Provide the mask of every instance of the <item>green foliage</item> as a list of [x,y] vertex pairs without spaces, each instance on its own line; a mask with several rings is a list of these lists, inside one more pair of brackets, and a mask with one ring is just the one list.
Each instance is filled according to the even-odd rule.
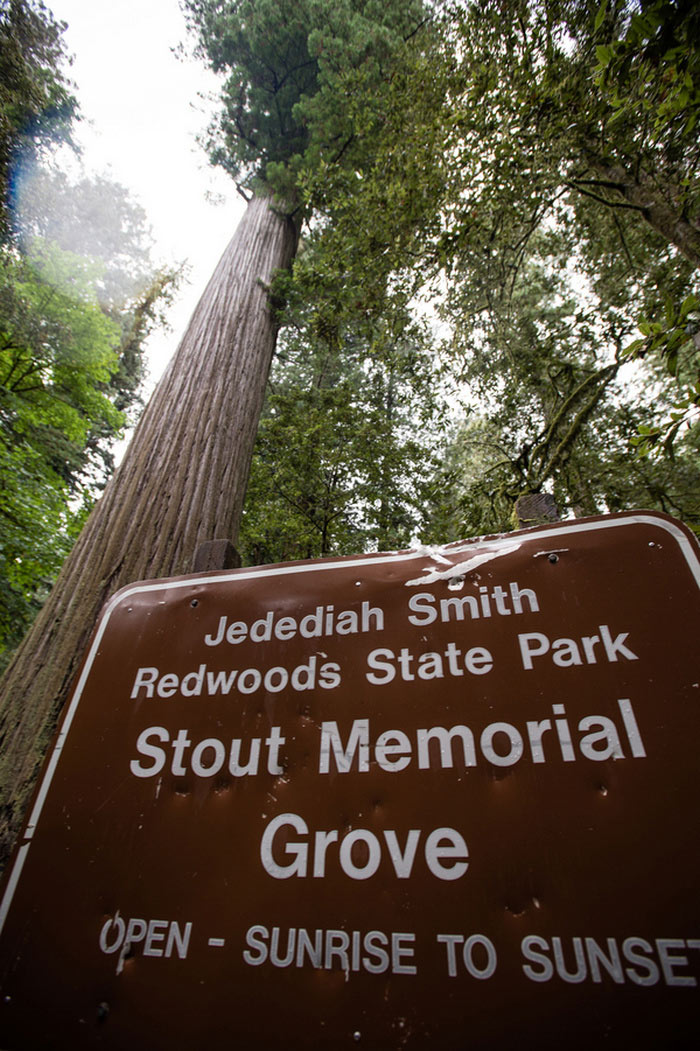
[[[414,433],[420,417],[434,415],[435,404],[426,382],[432,371],[420,326],[408,324],[408,290],[399,288],[394,268],[383,266],[380,253],[348,255],[344,236],[331,237],[341,210],[336,197],[329,213],[324,213],[323,187],[330,184],[351,199],[354,184],[374,168],[375,129],[390,111],[393,80],[403,75],[404,61],[427,14],[419,0],[383,2],[376,0],[244,0],[232,3],[215,0],[187,0],[190,22],[199,35],[199,48],[214,69],[226,74],[221,115],[209,134],[210,157],[231,172],[243,190],[273,189],[279,206],[311,218],[292,277],[279,275],[272,294],[275,302],[288,304],[279,317],[285,328],[256,445],[240,542],[250,561],[269,561],[407,543],[422,514],[427,479],[432,473],[430,442]],[[374,201],[369,222],[379,225],[381,212]]]
[[[597,48],[596,84],[610,107],[609,125],[620,124],[636,142],[642,142],[641,163],[662,187],[665,206],[684,232],[675,241],[696,267],[700,264],[700,142],[697,131],[700,108],[700,11],[695,3],[669,0],[652,0],[630,15],[623,35]],[[662,357],[665,368],[682,382],[683,389],[667,417],[655,424],[643,426],[633,442],[643,457],[656,450],[673,457],[676,438],[686,427],[697,420],[700,409],[700,361],[695,336],[698,330],[697,312],[700,299],[695,291],[682,298],[666,295],[663,312],[643,317],[638,327],[642,336],[627,347],[627,354],[634,357]],[[607,11],[604,4],[597,17],[599,26],[604,25]]]
[[[648,129],[648,133],[665,152],[684,167],[689,178],[697,176],[698,141],[694,133],[700,113],[700,13],[695,3],[682,0],[652,0],[630,14],[624,35],[596,48],[597,64],[595,81],[612,108],[611,121],[624,120]],[[596,19],[596,28],[602,31],[608,14],[605,2]]]
[[13,235],[26,251],[31,251],[31,244],[37,238],[44,242],[54,242],[67,251],[86,260],[94,260],[97,268],[94,274],[94,291],[101,306],[106,309],[118,308],[125,302],[133,299],[150,281],[153,269],[151,254],[153,246],[146,215],[142,207],[130,197],[126,189],[105,176],[68,175],[54,166],[23,163],[16,168],[14,179]]
[[10,228],[9,215],[12,170],[21,159],[35,159],[47,147],[66,138],[76,111],[76,104],[61,68],[65,58],[62,36],[63,26],[56,22],[43,4],[34,0],[0,0],[0,238],[6,238]]
[[644,320],[639,323],[640,337],[625,347],[625,356],[631,359],[638,359],[649,355],[660,359],[666,372],[679,380],[680,389],[665,419],[653,425],[641,425],[632,442],[641,457],[660,450],[674,460],[676,441],[681,431],[696,424],[700,408],[700,318],[700,297],[691,293],[679,304],[672,299],[667,300],[663,320],[652,322]]
[[[354,333],[397,311],[411,312],[422,298],[452,335],[444,344],[453,382],[466,387],[467,418],[447,450],[439,484],[424,487],[421,499],[431,502],[433,536],[441,521],[450,536],[511,527],[512,503],[522,492],[552,490],[562,510],[593,513],[641,503],[680,514],[692,523],[698,519],[697,435],[685,426],[697,407],[697,267],[700,255],[697,135],[695,129],[698,40],[696,4],[658,0],[646,3],[611,2],[600,9],[586,0],[476,0],[468,4],[446,2],[430,6],[430,17],[417,34],[403,31],[391,39],[392,62],[384,64],[375,38],[366,61],[350,17],[371,5],[305,3],[279,12],[294,27],[283,66],[272,5],[191,3],[190,8],[217,14],[206,26],[229,56],[203,40],[215,65],[237,71],[225,94],[229,106],[214,136],[224,163],[250,186],[262,178],[313,219],[291,279],[276,291],[293,305],[282,321],[292,328],[296,296],[306,295],[309,313],[302,330],[309,362],[316,361],[321,338],[355,378],[319,396],[309,374],[299,388],[276,372],[278,404],[272,395],[252,479],[248,515],[259,514],[262,500],[278,500],[278,558],[318,550],[297,520],[298,549],[284,530],[288,507],[260,482],[262,466],[301,507],[301,493],[314,489],[313,510],[320,508],[327,477],[320,468],[296,490],[292,484],[335,433],[341,446],[351,422],[352,388],[363,390],[370,368],[353,372]],[[303,76],[278,128],[294,128],[268,149],[270,123],[276,91],[272,71]],[[352,504],[349,471],[335,492],[336,520],[366,528],[368,502]],[[676,456],[658,463],[630,456],[630,444],[636,432]],[[249,82],[240,48],[253,39],[262,65]],[[294,432],[306,458],[289,459]],[[354,544],[350,533],[333,539],[344,551]],[[368,338],[367,360],[382,368]],[[633,343],[641,317],[644,338]]]
[[143,373],[142,345],[150,329],[162,321],[162,309],[175,287],[176,275],[166,270],[152,275],[147,288],[137,289],[132,299],[108,309],[99,302],[98,293],[104,290],[105,269],[98,261],[64,251],[54,242],[34,239],[31,256],[6,246],[0,253],[0,501],[0,658],[17,643],[33,618],[113,464],[111,447],[139,405],[139,387]]
[[[636,506],[655,507],[680,515],[692,526],[700,525],[697,437],[684,437],[674,462],[648,463],[630,455],[630,436],[672,405],[678,389],[676,377],[655,368],[653,386],[623,352],[634,326],[635,297],[613,296],[612,274],[599,266],[597,290],[611,289],[608,301],[601,301],[581,284],[581,272],[571,269],[571,234],[555,231],[531,239],[529,255],[508,295],[497,297],[492,308],[477,309],[468,277],[453,288],[449,303],[454,321],[452,353],[459,361],[472,404],[448,451],[443,500],[438,505],[431,535],[441,528],[451,528],[451,534],[501,531],[512,527],[512,508],[519,495],[544,491],[552,493],[561,514],[591,514]],[[645,287],[640,272],[637,292]]]
[[50,145],[70,139],[71,122],[78,114],[61,68],[65,58],[61,27],[41,4],[29,0],[0,1],[0,665],[32,621],[113,463],[111,447],[140,407],[139,390],[143,378],[142,343],[154,325],[162,323],[162,312],[179,276],[170,270],[155,271],[149,257],[150,242],[143,211],[129,199],[124,189],[105,178],[70,178],[48,165]]
[[[100,309],[81,261],[62,252],[54,245],[45,245],[40,267],[6,248],[0,258],[0,548],[0,578],[3,594],[0,634],[4,646],[16,644],[36,610],[40,597],[70,548],[79,511],[73,510],[88,497],[84,480],[92,464],[90,437],[97,430],[117,433],[124,419],[103,391],[117,365],[119,329]],[[73,286],[73,295],[62,291],[68,282]]]
[[[0,617],[0,655],[15,646],[33,618],[107,476],[113,467],[112,445],[135,416],[143,374],[142,344],[154,325],[163,324],[163,310],[177,284],[178,274],[166,269],[149,274],[147,286],[133,288],[131,298],[117,302],[104,295],[109,283],[109,264],[64,250],[55,242],[34,238],[26,253],[9,246],[0,251],[0,543],[0,588],[3,596]],[[128,258],[128,244],[121,246]]]
[[[635,345],[646,366],[648,386],[657,387],[660,366],[676,383],[665,384],[663,397],[649,399],[646,432],[674,439],[697,408],[696,321],[691,306],[697,293],[698,139],[692,133],[693,95],[675,91],[679,77],[693,76],[697,58],[696,10],[685,4],[644,5],[641,23],[624,3],[594,13],[586,2],[479,0],[471,5],[443,5],[443,15],[384,96],[381,117],[375,101],[357,98],[355,123],[372,129],[372,165],[358,178],[333,170],[305,173],[308,200],[319,201],[328,223],[326,257],[337,260],[337,271],[381,270],[414,294],[422,281],[431,281],[442,316],[487,372],[494,361],[493,339],[487,351],[477,349],[483,315],[509,317],[521,282],[552,230],[567,238],[566,249],[552,252],[547,265],[573,274],[573,294],[591,305],[577,332],[579,360],[585,356],[586,341],[605,327],[618,359],[642,315],[653,338]],[[549,332],[549,353],[556,354],[561,336],[558,324],[544,308],[536,323]],[[606,77],[601,78],[601,41],[622,41],[619,52],[611,46]],[[500,392],[502,399],[519,378],[514,370]],[[667,416],[668,428],[648,421]],[[647,18],[658,6],[664,17]],[[557,303],[555,290],[543,301]],[[526,484],[542,483],[531,474]],[[648,116],[640,111],[649,99]]]
[[257,440],[240,537],[245,559],[256,563],[406,547],[422,523],[437,467],[436,452],[441,421],[436,375],[427,333],[398,307],[371,314],[329,324],[323,312],[316,309],[312,289],[296,279],[290,293],[280,351],[275,362]]
[[415,32],[425,15],[421,0],[382,2],[371,0],[185,0],[191,26],[198,34],[200,51],[215,71],[226,73],[221,114],[209,132],[209,156],[233,175],[243,187],[253,188],[262,182],[272,187],[286,205],[296,205],[296,176],[304,164],[350,162],[354,150],[355,130],[347,107],[352,78],[360,72],[365,84],[379,85],[404,38]]

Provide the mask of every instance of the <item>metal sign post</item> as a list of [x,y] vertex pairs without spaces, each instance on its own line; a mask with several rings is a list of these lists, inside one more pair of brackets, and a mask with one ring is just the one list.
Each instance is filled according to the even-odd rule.
[[697,837],[700,778],[700,566],[696,542],[680,524],[662,515],[641,512],[570,522],[436,549],[209,573],[132,585],[118,593],[102,614],[6,882],[0,914],[0,1046],[5,1049],[239,1046],[248,1048],[486,1048],[695,1047],[700,1037],[700,854]]

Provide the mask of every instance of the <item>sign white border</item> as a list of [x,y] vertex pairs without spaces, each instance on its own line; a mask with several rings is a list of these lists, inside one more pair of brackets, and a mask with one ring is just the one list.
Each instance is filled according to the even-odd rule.
[[676,541],[700,590],[700,559],[698,551],[684,531],[673,520],[654,512],[622,512],[617,516],[568,521],[549,528],[538,527],[496,537],[476,538],[439,547],[420,548],[398,553],[303,564],[293,563],[217,573],[209,571],[206,575],[195,575],[127,586],[116,593],[104,608],[95,636],[65,716],[23,836],[24,841],[18,851],[0,908],[0,931],[1,935],[52,780],[87,680],[112,613],[123,602],[136,595],[236,580],[249,580],[264,576],[283,576],[291,574],[332,571],[350,565],[359,568],[371,565],[398,563],[414,560],[423,556],[446,564],[443,551],[453,555],[480,548],[479,556],[462,564],[451,564],[450,568],[438,573],[437,577],[449,577],[467,572],[486,561],[514,551],[527,540],[545,541],[562,538],[574,532],[585,532],[640,524],[655,526],[664,530]]

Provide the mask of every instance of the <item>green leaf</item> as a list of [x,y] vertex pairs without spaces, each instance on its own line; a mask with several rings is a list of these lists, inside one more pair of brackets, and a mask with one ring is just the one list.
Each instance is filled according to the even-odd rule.
[[664,359],[668,374],[672,376],[676,376],[678,371],[678,354],[677,350],[672,350],[665,354]]
[[594,22],[594,30],[597,31],[601,26],[606,16],[608,7],[607,0],[603,0],[603,2],[598,9]]
[[681,323],[685,321],[690,313],[696,310],[700,309],[700,297],[694,294],[689,294],[683,301],[679,314],[679,320]]
[[598,62],[598,67],[602,69],[607,68],[613,58],[614,52],[613,48],[608,45],[598,45],[596,48],[596,55]]

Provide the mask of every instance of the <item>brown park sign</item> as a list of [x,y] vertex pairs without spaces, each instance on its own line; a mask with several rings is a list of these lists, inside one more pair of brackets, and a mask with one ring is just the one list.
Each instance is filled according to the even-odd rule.
[[15,1048],[424,1048],[695,1048],[700,1041],[700,849],[697,836],[700,795],[700,572],[697,543],[682,525],[663,515],[641,512],[564,523],[444,548],[229,571],[136,584],[119,592],[103,612],[6,883],[0,916],[0,1048]]

